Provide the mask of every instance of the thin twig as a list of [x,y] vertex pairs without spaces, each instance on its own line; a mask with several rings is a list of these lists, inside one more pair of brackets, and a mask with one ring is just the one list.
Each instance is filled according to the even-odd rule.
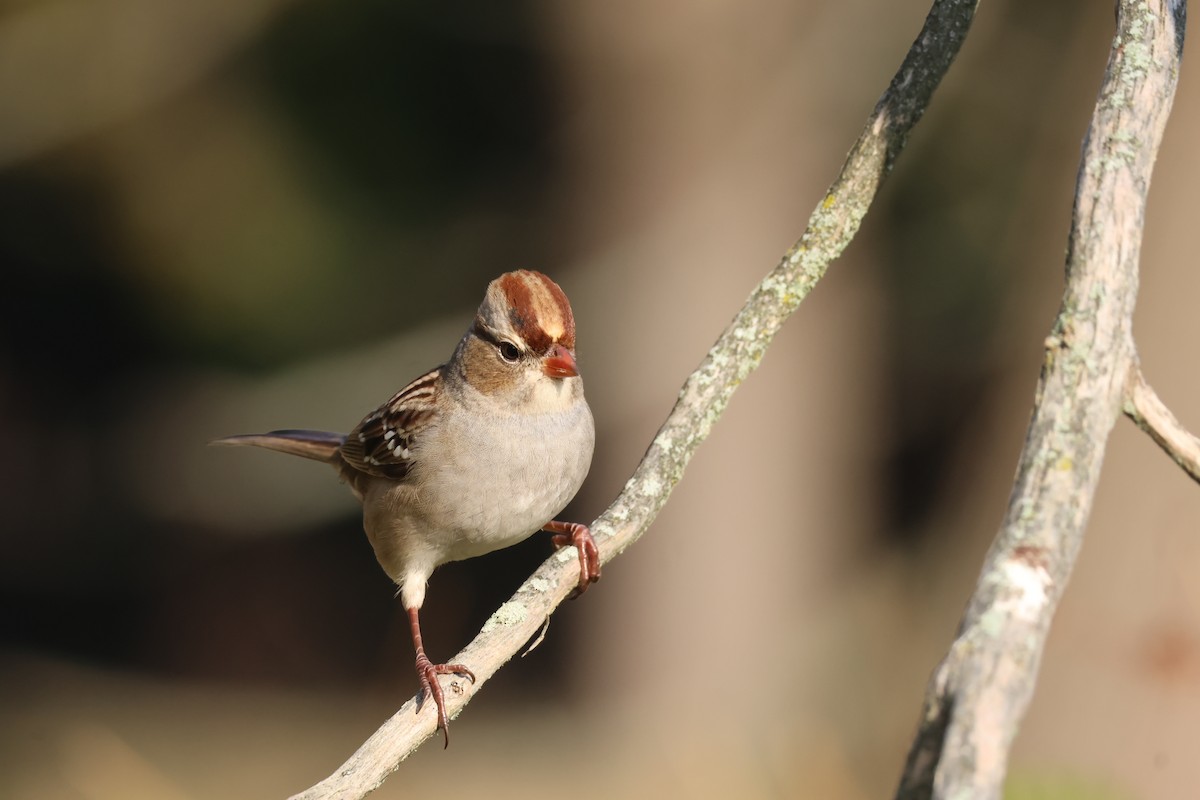
[[1047,344],[1035,404],[1007,513],[951,648],[929,683],[920,725],[897,794],[897,798],[1000,798],[1011,744],[1030,701],[1051,620],[1076,559],[1093,501],[1108,436],[1121,412],[1129,370],[1137,361],[1131,332],[1146,195],[1178,77],[1185,16],[1183,0],[1119,0],[1116,31],[1103,84],[1094,111],[1079,170],[1066,266],[1067,281],[1061,309]]
[[1200,483],[1200,439],[1188,431],[1174,416],[1148,384],[1141,370],[1135,362],[1126,391],[1125,413],[1165,451],[1194,480]]
[[[772,339],[856,233],[867,209],[960,47],[979,0],[935,0],[921,32],[876,107],[833,184],[811,216],[803,235],[751,294],[748,300],[683,386],[678,400],[625,489],[591,527],[605,564],[641,537],[666,502],[690,459],[724,411],[734,391],[758,365]],[[478,636],[451,661],[470,665],[477,679],[474,685],[452,684],[445,700],[449,715],[454,718],[495,672],[521,648],[576,585],[578,561],[570,547],[545,562],[490,619]],[[435,732],[436,719],[431,709],[415,714],[415,701],[409,701],[360,747],[334,774],[292,799],[360,798],[380,785],[399,763]]]

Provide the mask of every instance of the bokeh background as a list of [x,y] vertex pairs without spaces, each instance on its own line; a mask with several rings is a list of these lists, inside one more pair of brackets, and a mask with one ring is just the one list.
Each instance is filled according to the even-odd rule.
[[[591,477],[567,514],[589,521],[617,494],[694,366],[757,281],[794,240],[924,19],[926,0],[430,3],[401,0],[11,0],[0,7],[0,670],[0,797],[74,800],[284,797],[326,776],[417,688],[403,614],[365,542],[355,501],[327,469],[272,453],[205,448],[213,436],[281,427],[347,429],[413,375],[447,358],[491,276],[521,266],[550,272],[575,302],[580,358],[600,437]],[[926,679],[947,645],[1005,505],[1048,330],[1057,306],[1078,151],[1108,52],[1112,3],[985,2],[964,50],[856,239],[742,388],[648,536],[607,568],[601,585],[557,613],[542,647],[505,668],[453,726],[454,747],[420,750],[376,796],[873,798],[890,796],[913,732]],[[1083,554],[1053,629],[1036,697],[1016,745],[1009,797],[1174,798],[1194,796],[1200,773],[1200,490],[1124,420],[1114,434]],[[1200,82],[1186,64],[1149,204],[1136,335],[1149,378],[1183,422],[1200,429],[1196,247]],[[437,572],[423,618],[432,655],[449,658],[551,549],[543,536],[522,546]]]

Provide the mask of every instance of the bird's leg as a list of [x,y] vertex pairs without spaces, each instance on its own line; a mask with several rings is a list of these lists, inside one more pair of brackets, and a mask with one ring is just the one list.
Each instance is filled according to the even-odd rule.
[[593,583],[599,580],[601,573],[601,568],[598,550],[589,528],[585,525],[579,523],[556,521],[550,521],[543,526],[543,530],[553,533],[552,542],[556,548],[572,545],[578,549],[580,565],[579,583],[573,596],[579,596]]
[[438,728],[443,731],[445,741],[444,748],[449,745],[448,726],[448,717],[446,712],[443,691],[437,676],[441,674],[456,674],[467,678],[474,684],[475,677],[471,670],[460,664],[434,664],[428,658],[423,647],[419,621],[419,609],[414,607],[407,609],[416,656],[415,667],[422,686],[422,696],[418,703],[418,711],[425,697],[431,697],[436,705],[438,717]]

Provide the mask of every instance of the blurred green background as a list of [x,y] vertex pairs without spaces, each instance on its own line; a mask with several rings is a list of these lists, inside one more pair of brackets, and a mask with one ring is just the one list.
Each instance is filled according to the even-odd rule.
[[[574,301],[580,359],[600,438],[591,478],[565,516],[590,521],[620,490],[688,374],[758,280],[794,240],[921,24],[927,2],[891,2],[527,3],[286,0],[18,0],[0,5],[0,378],[0,780],[0,798],[253,798],[290,795],[332,772],[417,687],[404,617],[362,534],[358,506],[329,470],[269,453],[207,449],[213,437],[286,426],[347,430],[410,378],[447,358],[492,276],[521,266],[549,272]],[[746,383],[649,535],[608,569],[599,588],[559,611],[541,648],[504,668],[454,726],[454,747],[419,751],[377,795],[877,798],[890,795],[913,731],[926,678],[947,645],[1006,502],[1049,326],[1057,306],[1077,157],[1112,36],[1111,3],[985,3],[964,50],[855,241]],[[1191,795],[1200,772],[1200,492],[1129,423],[1116,429],[1083,557],[1055,624],[1037,696],[1014,753],[1012,797],[1177,798]],[[1183,422],[1200,428],[1195,222],[1200,175],[1200,89],[1185,69],[1150,200],[1136,336],[1149,378]],[[448,659],[551,549],[538,535],[521,546],[436,573],[423,616],[430,655]]]

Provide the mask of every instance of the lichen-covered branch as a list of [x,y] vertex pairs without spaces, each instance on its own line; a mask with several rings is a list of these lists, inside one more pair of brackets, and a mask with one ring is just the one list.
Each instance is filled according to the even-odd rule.
[[951,648],[929,683],[921,721],[897,794],[897,798],[1000,798],[1011,744],[1030,701],[1051,620],[1077,557],[1096,488],[1108,436],[1123,408],[1127,379],[1136,361],[1131,328],[1138,281],[1138,263],[1148,186],[1178,77],[1185,19],[1184,0],[1120,0],[1112,49],[1082,155],[1066,264],[1066,287],[1059,315],[1048,339],[1033,412],[1008,509]]
[[1140,369],[1135,362],[1126,391],[1125,413],[1165,451],[1168,455],[1196,481],[1200,483],[1200,440],[1183,427],[1147,383]]
[[[698,446],[708,435],[740,383],[758,366],[766,349],[784,323],[853,238],[874,197],[960,47],[979,0],[935,0],[921,32],[875,108],[832,185],[811,216],[802,237],[751,294],[746,303],[683,386],[677,402],[622,492],[592,526],[603,562],[609,561],[642,536],[664,505]],[[528,641],[576,584],[578,561],[569,547],[543,564],[491,618],[477,637],[450,661],[469,665],[477,677],[476,684],[451,683],[447,692],[447,711],[455,717],[496,671]],[[435,714],[427,708],[416,714],[415,701],[408,702],[375,733],[332,776],[292,798],[298,800],[325,798],[359,798],[379,786],[400,762],[435,732]]]

